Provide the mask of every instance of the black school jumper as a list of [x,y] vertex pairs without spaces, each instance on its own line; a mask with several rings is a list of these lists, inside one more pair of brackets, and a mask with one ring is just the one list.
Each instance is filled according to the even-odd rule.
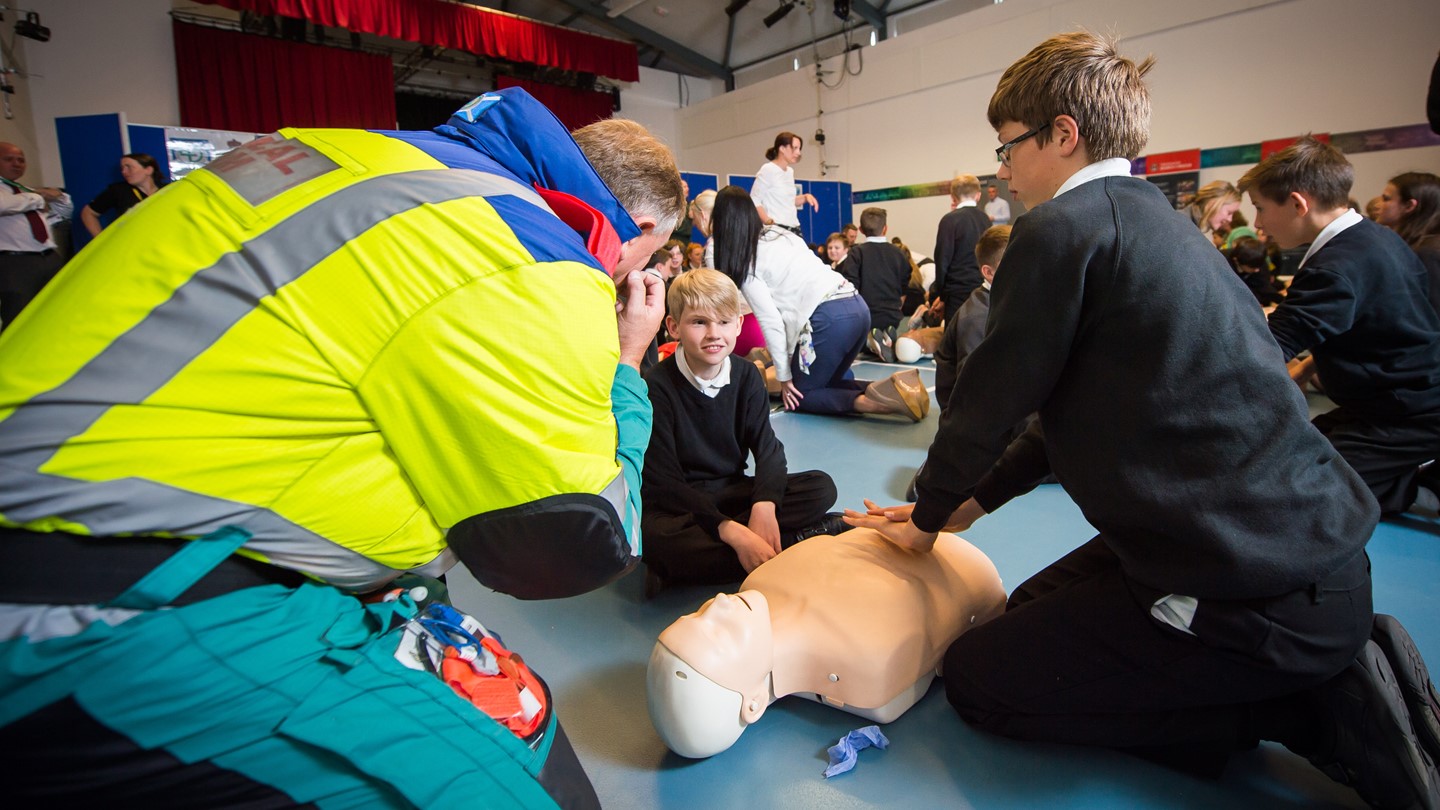
[[[1099,535],[1017,588],[1004,615],[961,636],[947,653],[944,670],[948,698],[966,720],[1006,736],[1123,748],[1210,767],[1265,732],[1254,718],[1345,669],[1368,638],[1371,621],[1369,573],[1363,548],[1377,522],[1378,510],[1364,483],[1308,421],[1307,408],[1253,298],[1213,245],[1146,180],[1111,176],[1084,183],[1018,218],[1004,260],[1026,270],[996,276],[986,337],[966,361],[918,483],[914,523],[936,531],[969,492],[990,512],[1051,469]],[[1152,604],[1171,593],[1199,599],[1189,634],[1151,616]],[[1035,410],[1043,426],[1006,446],[1011,426]]]

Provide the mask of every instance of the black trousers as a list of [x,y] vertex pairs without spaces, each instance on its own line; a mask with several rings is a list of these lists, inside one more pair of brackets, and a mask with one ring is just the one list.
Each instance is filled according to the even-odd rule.
[[1276,707],[1294,704],[1296,695],[1337,675],[1351,663],[1369,636],[1373,618],[1368,558],[1362,553],[1316,585],[1271,598],[1244,600],[1200,600],[1189,635],[1150,616],[1151,604],[1167,594],[1132,580],[1101,537],[1096,537],[1016,588],[1003,615],[962,635],[946,652],[943,675],[949,700],[967,722],[1001,736],[1123,749],[1161,761],[1172,759],[1166,751],[1185,751],[1181,761],[1210,765],[1193,769],[1216,772],[1230,753],[1268,738],[1259,718],[1272,717]]
[[17,254],[11,253],[0,255],[0,330],[7,328],[24,308],[60,270],[64,263],[63,259],[55,250],[44,253]]
[[[742,581],[746,575],[733,549],[701,526],[692,514],[667,514],[648,501],[642,523],[644,563],[668,584],[722,584]],[[819,522],[836,502],[837,490],[829,475],[819,470],[789,474],[785,492],[776,512],[784,546],[793,545],[793,533]],[[719,511],[736,522],[748,523],[754,488],[753,478],[743,476],[728,482],[719,482],[709,487]]]
[[1440,457],[1440,413],[1425,414],[1398,419],[1379,419],[1358,413],[1353,409],[1340,407],[1314,418],[1312,422],[1330,441],[1337,451],[1356,471],[1370,488],[1380,505],[1382,514],[1402,513],[1415,501],[1418,465]]

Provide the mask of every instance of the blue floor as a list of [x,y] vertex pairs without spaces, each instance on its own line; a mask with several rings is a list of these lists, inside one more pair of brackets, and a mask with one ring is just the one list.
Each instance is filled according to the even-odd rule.
[[[487,591],[459,567],[449,578],[454,601],[503,635],[551,684],[560,717],[604,805],[613,808],[786,808],[945,807],[1208,808],[1365,807],[1356,795],[1271,743],[1234,758],[1220,781],[1199,780],[1111,751],[1007,741],[978,733],[957,719],[936,683],[921,702],[884,730],[891,743],[887,751],[864,751],[854,772],[824,779],[827,746],[866,720],[794,697],[780,700],[727,751],[706,761],[691,761],[669,753],[649,723],[645,695],[645,665],[658,632],[723,588],[668,590],[649,603],[642,599],[642,570],[585,597],[549,602],[522,602]],[[851,419],[779,413],[771,417],[793,470],[823,468],[837,480],[841,506],[859,507],[863,497],[896,504],[937,427],[936,412],[918,425],[878,418]],[[1440,520],[1408,519],[1381,524],[1370,543],[1377,611],[1398,615],[1431,663],[1440,665]],[[1010,588],[1094,534],[1060,486],[1043,486],[978,522],[965,537],[991,557]],[[894,368],[860,363],[857,377],[878,378]],[[933,385],[933,373],[922,368],[926,382]]]

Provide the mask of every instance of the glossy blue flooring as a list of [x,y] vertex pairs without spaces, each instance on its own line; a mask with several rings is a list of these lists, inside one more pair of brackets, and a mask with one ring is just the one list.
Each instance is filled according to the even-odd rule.
[[[857,769],[832,779],[823,778],[827,746],[869,721],[795,697],[778,700],[728,751],[705,761],[691,761],[669,753],[653,729],[646,711],[645,666],[657,634],[679,616],[695,609],[719,587],[669,590],[650,602],[642,599],[643,570],[592,594],[562,601],[523,602],[488,592],[458,566],[449,577],[453,600],[499,632],[550,682],[560,717],[604,805],[610,808],[866,808],[870,807],[981,808],[1236,808],[1365,807],[1353,792],[1334,783],[1299,758],[1272,744],[1236,756],[1218,782],[1192,778],[1119,753],[1078,747],[1012,742],[970,730],[950,709],[938,684],[905,715],[885,727],[889,749],[862,751]],[[878,418],[840,418],[778,413],[771,420],[786,449],[791,470],[822,468],[837,480],[841,506],[859,507],[863,497],[896,504],[937,428],[935,412],[918,425]],[[1380,525],[1370,543],[1377,610],[1399,616],[1433,666],[1440,670],[1440,521],[1406,518]],[[1010,588],[1094,534],[1062,488],[1048,484],[979,521],[964,537],[990,556]],[[857,364],[857,377],[877,379],[895,368],[877,364]],[[922,366],[927,386],[934,376]]]

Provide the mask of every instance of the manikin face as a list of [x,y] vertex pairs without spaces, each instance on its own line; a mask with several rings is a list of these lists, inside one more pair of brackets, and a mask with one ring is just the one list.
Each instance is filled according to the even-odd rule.
[[1225,203],[1218,207],[1207,223],[1210,230],[1215,231],[1227,228],[1231,220],[1234,213],[1239,209],[1240,205],[1239,201]]
[[683,616],[661,633],[659,640],[698,671],[718,684],[748,697],[762,691],[773,664],[773,641],[768,603],[763,594],[756,591],[745,591],[737,595],[720,594],[703,604],[697,612]]
[[667,327],[676,337],[684,351],[686,361],[692,372],[702,379],[711,379],[718,373],[723,362],[732,352],[741,327],[741,319],[737,316],[721,316],[706,308],[688,308],[678,320],[672,316],[667,318]]
[[1293,248],[1307,241],[1303,229],[1303,221],[1293,202],[1271,200],[1257,191],[1250,191],[1250,198],[1256,210],[1256,226],[1283,249]]
[[120,162],[120,169],[122,177],[127,184],[138,187],[147,178],[153,175],[154,170],[144,167],[137,161],[131,158],[123,158]]
[[1404,201],[1397,187],[1393,184],[1387,184],[1382,192],[1380,208],[1376,218],[1376,223],[1393,228],[1399,224],[1404,214],[1415,206],[1415,201]]
[[844,260],[849,252],[845,242],[837,239],[827,242],[826,249],[827,256],[831,263],[834,264]]

